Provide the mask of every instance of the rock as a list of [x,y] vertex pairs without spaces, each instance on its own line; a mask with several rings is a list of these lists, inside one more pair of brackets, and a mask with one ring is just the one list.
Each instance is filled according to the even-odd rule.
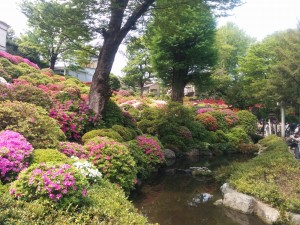
[[176,171],[175,169],[176,173],[181,174],[192,174],[192,171],[189,169],[176,169]]
[[266,204],[263,203],[259,201],[256,201],[256,203],[254,213],[261,219],[265,222],[269,224],[273,224],[275,222],[280,218],[280,214],[278,210],[271,207]]
[[0,77],[0,83],[8,84],[8,82],[2,77]]
[[191,172],[193,176],[199,176],[197,175],[204,176],[211,175],[212,171],[210,170],[206,167],[190,167]]
[[176,157],[175,152],[169,149],[164,149],[163,151],[165,159],[175,159]]
[[190,206],[196,206],[202,203],[206,203],[207,202],[213,198],[213,195],[212,195],[208,193],[203,193],[196,195],[192,200],[192,201],[187,204]]
[[289,213],[290,221],[292,225],[300,225],[300,215],[299,214]]
[[174,164],[175,164],[176,160],[177,159],[166,159],[165,163],[167,165],[165,166],[170,166]]
[[219,206],[223,205],[223,201],[224,200],[220,199],[216,201],[215,200],[214,205]]
[[174,175],[176,173],[176,169],[165,169],[164,173],[165,171],[165,174],[170,175]]
[[238,192],[234,190],[229,187],[229,184],[225,184],[221,186],[221,190],[223,193],[223,205],[230,208],[241,212],[247,214],[251,214],[254,212],[254,208],[256,204],[255,199],[252,197]]

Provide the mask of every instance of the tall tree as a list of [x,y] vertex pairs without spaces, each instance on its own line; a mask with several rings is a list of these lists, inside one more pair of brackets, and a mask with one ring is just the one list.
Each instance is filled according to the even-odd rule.
[[[129,31],[136,28],[134,27],[138,21],[149,9],[156,1],[154,0],[143,0],[139,1],[131,0],[114,0],[106,1],[86,0],[91,2],[94,9],[95,2],[106,10],[107,15],[101,18],[105,18],[95,31],[100,31],[104,39],[103,44],[98,59],[98,64],[93,79],[89,96],[89,105],[97,114],[101,114],[105,105],[111,94],[108,83],[110,72],[119,46]],[[240,0],[208,0],[207,2],[212,8],[227,9],[232,8],[240,3]],[[185,0],[181,0],[181,4],[187,4]],[[173,5],[168,3],[167,5],[170,7]]]
[[32,29],[27,35],[34,38],[30,38],[37,41],[33,43],[40,48],[43,55],[43,57],[49,60],[50,69],[54,69],[58,56],[71,49],[77,49],[81,44],[90,40],[89,29],[85,22],[88,16],[85,5],[78,5],[78,2],[53,0],[23,0],[21,4],[21,11],[27,16],[29,25]]
[[217,97],[217,96],[223,98],[230,104],[236,107],[241,108],[245,108],[246,106],[244,99],[243,82],[238,70],[238,66],[240,58],[244,57],[248,48],[253,44],[255,40],[249,36],[242,30],[233,23],[228,23],[224,26],[218,28],[216,38],[216,47],[218,50],[218,57],[217,64],[213,73],[212,77],[213,81],[212,94]]
[[179,4],[178,0],[158,0],[157,5],[159,8],[167,3],[175,5],[177,7],[167,8],[155,13],[153,22],[150,24],[148,36],[149,38],[149,46],[151,54],[153,66],[156,71],[157,76],[162,79],[165,85],[170,85],[172,89],[171,100],[182,102],[184,95],[184,87],[189,83],[196,83],[206,78],[209,74],[215,62],[216,56],[216,52],[213,47],[215,34],[215,21],[209,7],[205,4],[201,2],[191,0],[186,2],[186,4]]
[[145,83],[151,79],[152,75],[152,68],[150,64],[150,56],[143,37],[139,37],[141,38],[132,38],[130,42],[127,47],[127,52],[128,62],[127,66],[123,69],[123,72],[125,72],[125,76],[122,80],[125,84],[135,89],[136,86],[138,86],[140,90],[140,94],[142,98],[143,94],[143,90]]

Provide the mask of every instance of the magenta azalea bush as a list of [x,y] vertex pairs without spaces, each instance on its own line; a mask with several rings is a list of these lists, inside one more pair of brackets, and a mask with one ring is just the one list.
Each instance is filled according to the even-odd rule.
[[81,140],[82,135],[88,131],[96,127],[101,123],[99,119],[88,106],[85,102],[81,101],[78,102],[70,100],[72,101],[66,101],[62,103],[56,101],[54,106],[51,110],[49,116],[57,120],[61,126],[61,129],[65,134],[68,139],[72,141],[77,141]]
[[6,58],[7,59],[14,64],[16,64],[16,65],[22,62],[23,62],[36,69],[39,69],[38,65],[35,64],[29,60],[25,58],[19,57],[21,56],[12,55],[6,52],[2,51],[0,51],[0,57]]
[[125,145],[108,138],[102,137],[96,137],[86,142],[85,147],[89,153],[89,159],[99,170],[103,175],[103,177],[109,179],[110,181],[119,185],[128,193],[134,186],[136,179],[136,174],[137,174],[135,161],[129,151],[128,147]]
[[12,180],[16,177],[19,172],[28,166],[28,162],[30,155],[33,150],[32,145],[26,140],[24,136],[14,131],[7,130],[0,133],[0,173],[1,171],[0,177],[2,182],[7,182]]
[[39,164],[33,164],[25,170],[20,173],[17,180],[12,183],[10,190],[10,194],[15,197],[22,200],[29,201],[38,200],[42,203],[50,203],[57,202],[60,206],[65,207],[69,207],[71,204],[75,206],[80,203],[81,199],[87,195],[87,191],[88,183],[87,181],[80,171],[68,164],[43,163]]
[[84,147],[82,147],[84,146],[74,142],[60,142],[58,148],[59,151],[70,157],[73,156],[80,158],[80,159],[85,158],[85,159],[87,158],[89,153],[88,152]]
[[136,138],[138,146],[143,150],[146,155],[147,155],[154,160],[150,160],[152,161],[157,161],[153,159],[155,159],[159,160],[161,163],[164,159],[164,156],[161,147],[158,142],[154,138],[149,136],[141,135]]

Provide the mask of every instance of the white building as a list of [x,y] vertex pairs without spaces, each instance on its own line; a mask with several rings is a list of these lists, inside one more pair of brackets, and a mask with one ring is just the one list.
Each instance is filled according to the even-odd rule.
[[9,25],[1,21],[0,22],[0,51],[6,51],[6,41],[7,31],[9,27]]

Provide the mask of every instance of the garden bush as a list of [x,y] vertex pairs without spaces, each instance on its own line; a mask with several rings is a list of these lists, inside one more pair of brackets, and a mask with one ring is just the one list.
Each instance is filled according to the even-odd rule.
[[207,113],[201,113],[196,116],[197,120],[198,120],[204,125],[207,130],[212,131],[216,131],[218,127],[217,119],[212,116],[211,114]]
[[147,136],[141,135],[143,136],[139,136],[134,140],[128,142],[128,145],[129,149],[135,160],[139,177],[144,179],[148,178],[151,173],[156,172],[159,167],[164,163],[164,157],[161,144],[156,137]]
[[39,72],[36,72],[32,73],[19,76],[17,80],[26,81],[30,83],[35,86],[41,85],[45,85],[54,83],[54,80],[50,77],[49,76]]
[[229,127],[228,124],[227,120],[226,122],[225,113],[224,115],[221,111],[217,110],[212,110],[214,111],[207,112],[211,115],[217,120],[218,128],[218,130],[223,130],[221,131],[227,132]]
[[284,141],[280,138],[275,136],[269,136],[258,143],[267,149],[256,157],[249,161],[240,165],[232,174],[230,178],[230,184],[239,191],[253,196],[264,202],[276,207],[280,207],[282,209],[296,213],[300,213],[300,182],[299,178],[300,174],[300,163],[289,153],[288,148]]
[[238,121],[238,125],[239,125],[249,134],[251,134],[256,133],[257,129],[257,118],[250,112],[246,110],[242,110],[237,112],[237,115],[239,119]]
[[73,156],[77,157],[81,159],[82,158],[87,158],[88,154],[89,154],[87,150],[83,147],[84,146],[75,142],[60,142],[58,148],[58,150],[64,154],[69,157]]
[[113,126],[114,125],[122,125],[124,120],[124,118],[122,112],[122,111],[116,103],[111,100],[109,100],[106,104],[103,111],[102,116],[102,118],[106,126],[107,127],[109,128]]
[[36,200],[41,204],[50,205],[59,208],[77,207],[82,204],[82,200],[87,194],[88,181],[87,181],[80,171],[67,164],[62,164],[51,162],[47,162],[49,163],[33,164],[25,170],[20,173],[17,180],[12,183],[10,190],[10,194],[15,198],[29,202]]
[[70,158],[69,158],[64,154],[55,149],[35,149],[33,152],[32,159],[32,163],[40,164],[41,163],[52,162],[69,163],[71,162]]
[[132,204],[126,198],[123,191],[115,185],[103,180],[100,185],[94,185],[88,190],[88,194],[86,197],[86,203],[79,209],[70,207],[69,209],[53,207],[41,204],[37,201],[26,202],[21,200],[16,201],[7,194],[0,195],[1,204],[0,205],[0,223],[5,225],[12,224],[25,225],[32,224],[43,225],[41,224],[61,225],[65,224],[72,225],[95,224],[106,224],[123,225],[127,224],[134,225],[144,225],[149,224],[146,218],[139,214]]
[[132,128],[128,128],[120,125],[114,125],[113,127],[112,125],[112,130],[116,131],[122,137],[124,141],[129,141],[133,139],[137,136],[136,132]]
[[103,177],[109,179],[110,181],[119,185],[128,193],[134,186],[136,179],[136,174],[137,174],[135,161],[131,155],[129,150],[127,146],[123,144],[117,142],[111,139],[102,137],[96,137],[91,139],[85,144],[85,148],[89,151],[89,158],[93,163],[99,170],[103,175]]
[[124,140],[119,133],[114,130],[110,129],[99,129],[97,130],[93,130],[86,133],[82,136],[82,142],[85,143],[91,139],[93,139],[95,137],[107,137],[114,140],[118,142],[123,142]]
[[27,167],[29,163],[29,159],[33,148],[31,144],[20,134],[13,131],[8,130],[0,132],[0,177],[0,181],[5,182],[11,181],[15,179],[19,172]]
[[20,133],[32,144],[34,148],[57,148],[59,141],[65,140],[65,136],[61,130],[57,121],[53,119],[48,116],[48,112],[44,109],[38,106],[32,104],[15,101],[16,102],[5,101],[7,102],[0,102],[0,130],[4,130],[9,129]]

